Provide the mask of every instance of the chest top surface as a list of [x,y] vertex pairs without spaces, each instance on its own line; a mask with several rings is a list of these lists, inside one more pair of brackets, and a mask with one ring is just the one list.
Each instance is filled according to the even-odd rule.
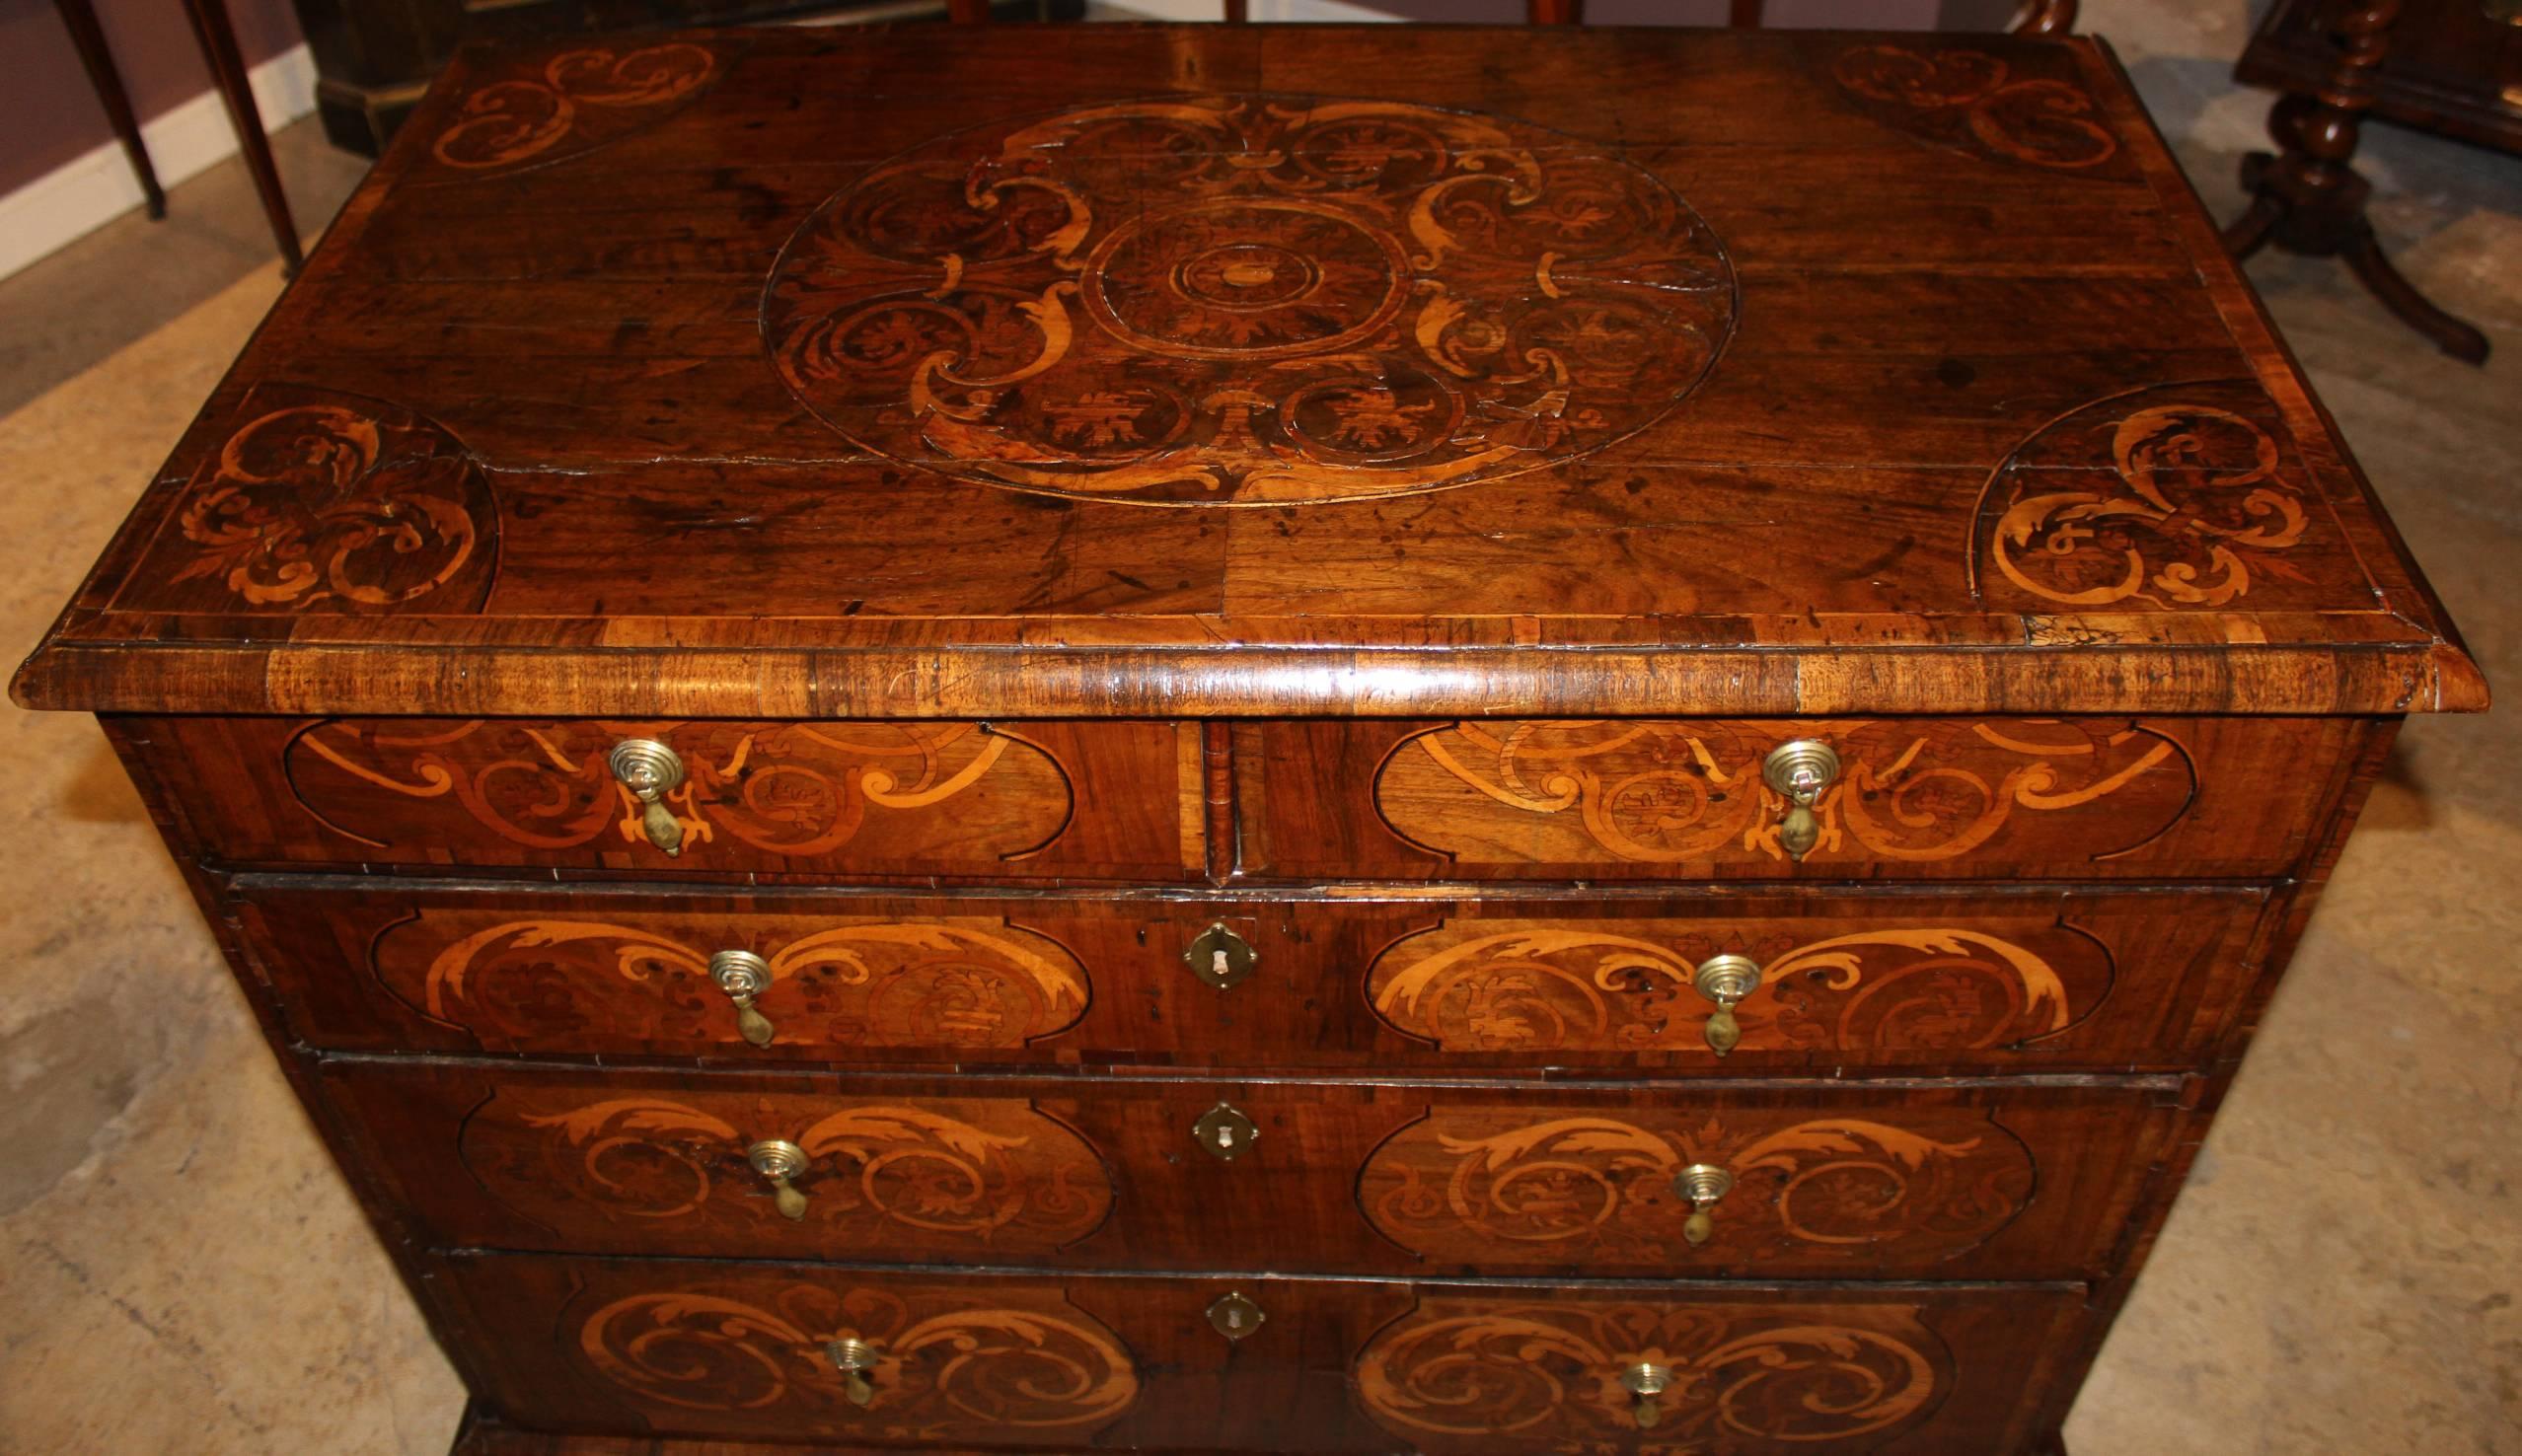
[[15,687],[33,706],[142,710],[789,715],[1360,712],[2402,711],[2483,706],[2485,689],[2105,49],[2091,42],[1958,36],[1446,28],[1002,27],[703,33],[467,53],[444,78],[240,358]]

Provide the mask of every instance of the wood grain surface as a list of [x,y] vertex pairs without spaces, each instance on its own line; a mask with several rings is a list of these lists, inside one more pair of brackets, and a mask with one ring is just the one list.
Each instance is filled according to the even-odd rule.
[[2105,51],[2074,38],[1409,28],[1363,46],[1335,27],[1093,28],[1063,32],[1055,60],[1020,27],[721,33],[468,53],[456,62],[210,401],[14,691],[29,705],[142,711],[769,717],[1947,711],[2387,712],[2482,707],[2485,690]]

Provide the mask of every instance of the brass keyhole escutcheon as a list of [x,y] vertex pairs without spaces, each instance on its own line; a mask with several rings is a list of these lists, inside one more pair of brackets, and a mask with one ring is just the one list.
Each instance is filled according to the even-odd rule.
[[1238,1292],[1229,1292],[1208,1306],[1207,1316],[1214,1329],[1230,1342],[1237,1342],[1255,1333],[1268,1316],[1255,1302]]
[[1223,1161],[1232,1161],[1242,1155],[1257,1140],[1258,1128],[1246,1115],[1225,1102],[1221,1101],[1194,1124],[1195,1138],[1206,1151]]
[[769,963],[757,954],[738,950],[722,950],[712,955],[708,968],[713,983],[736,1006],[738,1030],[746,1042],[756,1047],[767,1046],[775,1036],[775,1026],[756,1006],[756,999],[770,987],[773,979]]
[[1704,1041],[1721,1057],[1731,1053],[1740,1043],[1741,1031],[1734,1008],[1761,984],[1762,968],[1745,956],[1722,953],[1699,964],[1693,978],[1694,989],[1717,1006],[1703,1029]]
[[1229,988],[1248,979],[1257,969],[1257,952],[1252,945],[1221,921],[1212,924],[1193,940],[1183,954],[1183,960],[1196,977],[1219,990]]
[[664,801],[665,796],[685,781],[685,766],[677,754],[664,743],[646,739],[631,739],[617,744],[608,755],[608,765],[614,777],[641,804],[641,822],[646,838],[669,856],[680,855],[684,837],[682,827]]
[[1632,1416],[1641,1429],[1652,1429],[1660,1423],[1663,1415],[1658,1398],[1671,1387],[1671,1374],[1669,1367],[1642,1361],[1626,1368],[1620,1375],[1621,1384],[1636,1397]]
[[1820,824],[1816,805],[1839,774],[1841,766],[1837,754],[1827,744],[1813,740],[1796,740],[1777,747],[1763,762],[1763,781],[1789,803],[1779,829],[1780,847],[1799,863],[1819,843]]
[[1692,1210],[1683,1227],[1684,1239],[1694,1247],[1705,1245],[1715,1233],[1713,1210],[1735,1185],[1734,1175],[1726,1168],[1695,1162],[1681,1170],[1674,1179],[1673,1188],[1676,1195],[1688,1201]]
[[810,1163],[809,1155],[798,1144],[782,1139],[768,1139],[752,1143],[747,1150],[748,1163],[773,1187],[777,1209],[789,1220],[803,1220],[808,1206],[807,1197],[790,1182],[805,1171]]
[[853,1404],[862,1408],[871,1405],[875,1392],[869,1374],[880,1365],[882,1350],[872,1343],[853,1338],[843,1338],[827,1343],[826,1353],[845,1376],[845,1393]]

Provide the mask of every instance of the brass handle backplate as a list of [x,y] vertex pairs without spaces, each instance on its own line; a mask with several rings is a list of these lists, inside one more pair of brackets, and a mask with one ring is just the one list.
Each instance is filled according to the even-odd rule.
[[1659,1424],[1663,1416],[1658,1398],[1671,1387],[1671,1373],[1669,1367],[1642,1361],[1626,1368],[1620,1375],[1621,1384],[1636,1397],[1632,1415],[1641,1429],[1653,1428]]
[[1257,968],[1257,952],[1252,945],[1221,921],[1211,925],[1192,941],[1183,954],[1183,959],[1193,974],[1207,983],[1222,990],[1232,987],[1250,977]]
[[856,1406],[865,1407],[872,1403],[875,1391],[868,1374],[877,1368],[881,1359],[881,1349],[872,1343],[853,1338],[843,1338],[827,1343],[826,1352],[836,1367],[845,1374],[845,1391],[849,1400]]
[[1699,964],[1693,977],[1693,987],[1717,1007],[1702,1031],[1707,1045],[1722,1057],[1740,1045],[1741,1033],[1735,1007],[1760,985],[1763,972],[1757,963],[1744,956],[1722,953]]
[[680,855],[684,837],[682,827],[664,801],[664,796],[685,782],[684,764],[671,748],[656,740],[634,739],[617,743],[608,756],[608,766],[615,777],[641,805],[642,826],[647,838],[670,857]]
[[803,1220],[808,1206],[807,1197],[790,1182],[807,1169],[811,1160],[805,1150],[795,1143],[782,1139],[768,1139],[752,1143],[747,1150],[747,1158],[752,1168],[771,1184],[779,1212],[792,1220]]
[[1692,1210],[1683,1227],[1684,1239],[1694,1247],[1705,1245],[1715,1232],[1713,1209],[1735,1185],[1734,1175],[1726,1168],[1704,1163],[1694,1163],[1684,1168],[1675,1176],[1673,1187],[1675,1194],[1689,1202]]
[[1242,1155],[1258,1139],[1257,1126],[1241,1111],[1222,1101],[1201,1117],[1193,1126],[1196,1139],[1204,1149],[1222,1161],[1231,1161]]
[[1789,803],[1780,825],[1779,843],[1789,856],[1800,863],[1819,843],[1820,824],[1815,805],[1836,779],[1841,766],[1837,754],[1827,744],[1815,740],[1795,740],[1782,745],[1769,754],[1763,764],[1763,779],[1770,788]]
[[730,998],[737,1011],[737,1026],[744,1040],[755,1047],[767,1046],[775,1037],[776,1027],[756,1006],[757,998],[770,988],[773,979],[769,963],[759,955],[741,950],[720,950],[711,956],[708,973],[718,989]]

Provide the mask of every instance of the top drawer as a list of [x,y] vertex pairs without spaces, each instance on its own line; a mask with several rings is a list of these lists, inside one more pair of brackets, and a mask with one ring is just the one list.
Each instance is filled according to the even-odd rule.
[[556,868],[573,874],[617,872],[918,878],[1181,880],[1206,866],[1197,728],[1147,722],[1059,723],[355,719],[140,718],[112,722],[120,750],[159,788],[194,850],[233,863]]
[[[2365,730],[2362,720],[2294,718],[2023,719],[1914,718],[1863,720],[1774,719],[1507,720],[1450,722],[1288,721],[1241,727],[1234,744],[1247,871],[1263,877],[1592,880],[1966,878],[2253,878],[2287,873],[2319,834]],[[1789,829],[1796,805],[1763,772],[1783,748],[1818,744],[1802,852]]]

